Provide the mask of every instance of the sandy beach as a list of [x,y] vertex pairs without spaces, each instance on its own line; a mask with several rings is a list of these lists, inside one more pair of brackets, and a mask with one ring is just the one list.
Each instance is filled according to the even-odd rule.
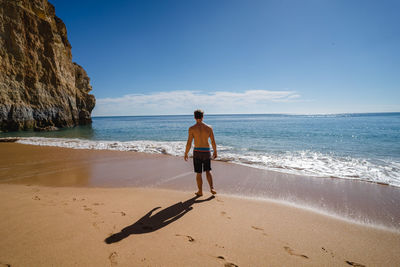
[[207,267],[307,266],[400,267],[400,107],[399,74],[400,64],[399,1],[143,1],[0,0],[0,267],[118,266]]
[[[208,192],[201,198],[194,199],[195,183],[191,165],[176,157],[129,152],[99,151],[33,146],[10,143],[0,143],[0,185],[1,195],[0,208],[3,220],[0,221],[0,266],[278,266],[400,266],[400,232],[395,230],[399,222],[398,216],[399,190],[395,187],[337,179],[320,179],[275,173],[222,162],[214,162],[215,183],[218,194],[213,198]],[[321,199],[342,211],[347,204],[348,211],[361,209],[361,215],[370,218],[383,217],[382,223],[392,227],[377,227],[350,222],[337,216],[325,215],[317,209],[305,208],[287,204],[291,195],[294,200],[312,201]],[[253,193],[255,200],[249,197]]]

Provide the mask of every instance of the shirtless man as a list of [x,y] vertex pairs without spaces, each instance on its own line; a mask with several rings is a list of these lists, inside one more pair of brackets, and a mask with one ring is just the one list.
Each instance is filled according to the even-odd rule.
[[211,155],[210,148],[208,140],[210,137],[213,150],[213,154],[212,159],[215,159],[217,156],[217,150],[213,132],[212,128],[208,125],[203,122],[203,116],[204,112],[201,110],[195,110],[194,113],[194,117],[196,121],[196,124],[190,127],[188,133],[188,138],[184,158],[186,162],[188,159],[188,153],[191,147],[193,139],[195,144],[193,152],[193,158],[194,170],[196,174],[196,179],[198,188],[198,192],[194,193],[198,196],[202,196],[202,183],[203,185],[202,176],[202,171],[206,171],[206,175],[210,188],[210,192],[213,194],[217,194],[213,187],[213,183],[211,171]]

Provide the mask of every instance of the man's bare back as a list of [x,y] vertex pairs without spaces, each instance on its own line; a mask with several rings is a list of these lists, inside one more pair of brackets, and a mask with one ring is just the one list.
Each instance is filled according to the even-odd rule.
[[195,148],[209,148],[209,144],[208,140],[210,138],[214,153],[213,154],[213,158],[215,159],[217,155],[217,150],[212,127],[208,125],[203,122],[197,122],[197,123],[189,128],[189,134],[188,143],[190,142],[191,145],[192,139],[194,139],[194,142]]

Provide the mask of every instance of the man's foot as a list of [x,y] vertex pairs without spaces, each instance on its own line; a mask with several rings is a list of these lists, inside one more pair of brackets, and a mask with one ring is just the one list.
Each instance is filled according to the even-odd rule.
[[201,197],[199,196],[203,196],[203,193],[201,192],[196,192],[195,195]]
[[214,195],[218,193],[213,189],[210,189],[210,192]]

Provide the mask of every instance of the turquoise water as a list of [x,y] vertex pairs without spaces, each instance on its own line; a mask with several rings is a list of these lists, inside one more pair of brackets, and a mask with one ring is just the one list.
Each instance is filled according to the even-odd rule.
[[[204,121],[213,126],[219,152],[219,160],[282,172],[321,177],[335,177],[349,179],[356,179],[386,183],[400,187],[400,113],[376,113],[371,114],[307,115],[206,115]],[[32,132],[2,133],[0,137],[13,136],[26,137],[18,142],[32,144],[94,149],[104,149],[169,154],[182,157],[185,147],[188,127],[195,123],[191,114],[186,116],[143,116],[121,117],[94,117],[92,126],[78,127],[55,132],[41,133]]]

